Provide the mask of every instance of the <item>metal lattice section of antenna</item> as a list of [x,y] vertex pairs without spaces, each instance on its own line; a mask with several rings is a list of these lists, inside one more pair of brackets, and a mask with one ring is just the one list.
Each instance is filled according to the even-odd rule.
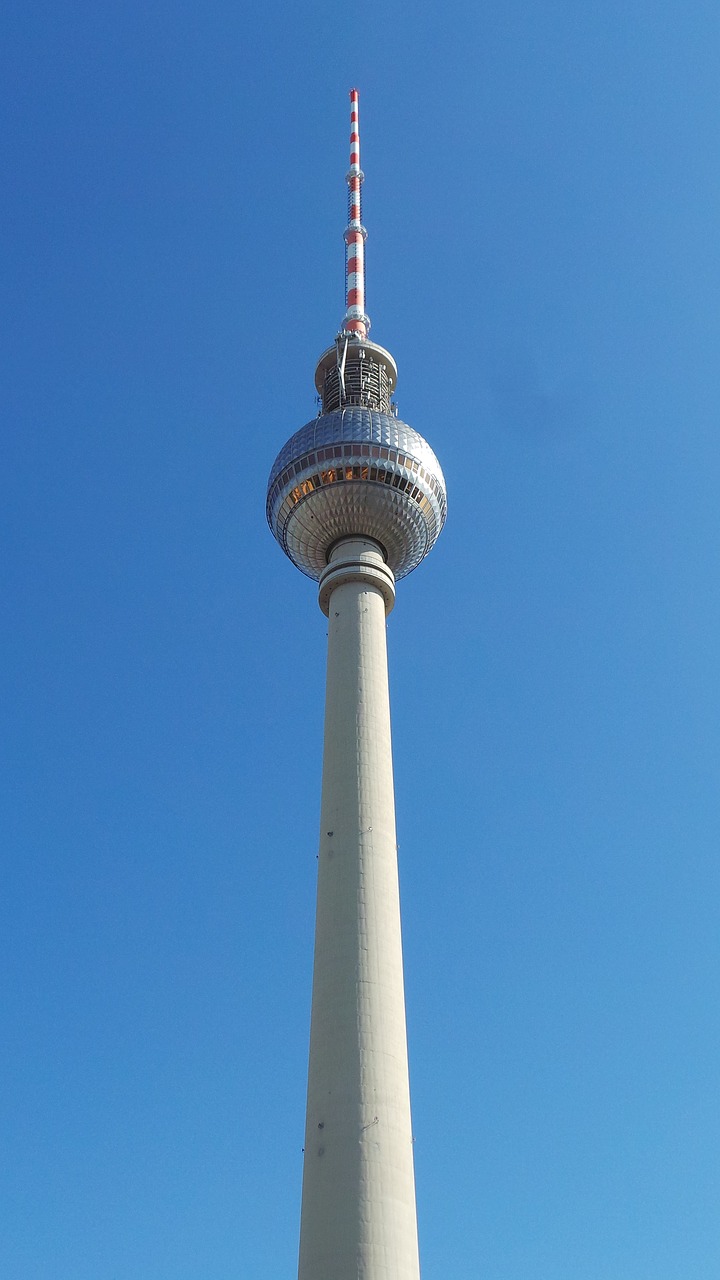
[[357,89],[351,89],[350,94],[351,107],[350,164],[347,179],[349,191],[348,202],[348,225],[344,234],[346,246],[346,312],[342,328],[344,333],[353,334],[360,339],[366,339],[370,328],[370,321],[365,312],[365,280],[364,245],[367,234],[361,220],[361,188],[364,176],[360,166],[359,110],[359,95]]

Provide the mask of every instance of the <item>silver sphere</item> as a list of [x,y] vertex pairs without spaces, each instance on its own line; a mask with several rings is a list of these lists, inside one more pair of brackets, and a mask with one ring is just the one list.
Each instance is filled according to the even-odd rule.
[[390,414],[354,405],[321,415],[296,432],[277,456],[269,476],[266,511],[271,531],[292,562],[311,578],[319,579],[327,564],[331,547],[341,538],[359,535],[377,540],[396,579],[406,576],[432,548],[445,522],[447,506],[445,480],[434,451],[416,431]]

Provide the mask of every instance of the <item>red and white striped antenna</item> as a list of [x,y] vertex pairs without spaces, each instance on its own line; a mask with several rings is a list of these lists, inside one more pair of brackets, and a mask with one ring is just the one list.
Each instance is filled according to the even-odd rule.
[[370,320],[365,310],[365,274],[364,251],[367,232],[362,222],[361,191],[364,176],[360,166],[359,112],[359,93],[355,88],[350,91],[351,112],[350,165],[346,178],[348,186],[348,224],[344,233],[346,248],[346,311],[339,331],[332,346],[321,355],[315,371],[315,383],[322,414],[329,414],[348,406],[356,405],[388,414],[397,413],[392,397],[397,381],[397,367],[391,354],[369,339]]
[[361,188],[364,176],[360,166],[359,109],[359,92],[354,87],[350,92],[350,120],[351,124],[350,139],[350,166],[347,175],[348,193],[348,225],[344,234],[346,246],[346,312],[341,331],[347,335],[353,335],[362,340],[367,338],[371,323],[365,312],[365,279],[364,246],[367,233],[362,223],[361,210]]

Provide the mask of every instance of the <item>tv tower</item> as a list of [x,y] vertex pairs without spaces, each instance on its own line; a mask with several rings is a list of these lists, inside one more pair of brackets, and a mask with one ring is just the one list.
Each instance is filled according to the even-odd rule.
[[385,619],[394,605],[396,580],[410,573],[433,546],[446,520],[446,489],[440,465],[426,440],[398,418],[391,400],[398,374],[392,355],[369,339],[370,321],[365,310],[365,229],[362,222],[358,91],[352,89],[348,225],[345,231],[347,311],[335,342],[319,359],[314,378],[321,405],[318,416],[295,433],[277,456],[268,481],[267,516],[273,534],[294,565],[319,583],[319,606],[328,619],[328,651],[316,927],[298,1280],[419,1280],[419,1270],[401,942]]

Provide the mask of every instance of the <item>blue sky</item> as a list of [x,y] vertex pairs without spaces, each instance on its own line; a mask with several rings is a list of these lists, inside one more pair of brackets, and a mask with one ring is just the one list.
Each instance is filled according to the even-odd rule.
[[3,1203],[0,1272],[10,1280],[275,1280],[296,1270],[319,798],[325,632],[313,585],[284,560],[264,524],[265,479],[277,450],[315,411],[312,371],[342,318],[348,88],[361,89],[369,312],[375,338],[397,357],[399,414],[430,440],[445,467],[451,514],[434,554],[400,587],[389,636],[421,1257],[428,1280],[718,1280],[718,1145],[719,558],[720,14],[713,3],[449,3],[446,7],[302,5],[8,3],[3,17],[1,118],[3,295],[2,404],[2,845],[0,1173]]

